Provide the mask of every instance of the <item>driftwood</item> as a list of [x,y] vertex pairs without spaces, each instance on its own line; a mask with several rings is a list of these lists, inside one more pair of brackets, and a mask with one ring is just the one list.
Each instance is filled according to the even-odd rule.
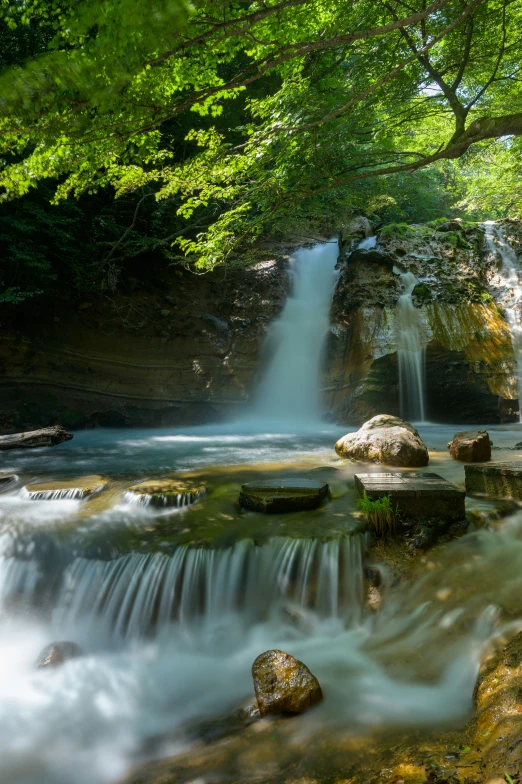
[[0,436],[0,450],[37,447],[53,446],[73,438],[73,434],[71,434],[59,425],[16,434]]

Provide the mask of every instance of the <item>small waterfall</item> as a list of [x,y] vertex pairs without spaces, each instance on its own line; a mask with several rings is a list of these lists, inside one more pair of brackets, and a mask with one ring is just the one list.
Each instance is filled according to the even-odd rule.
[[158,493],[150,494],[131,492],[126,491],[123,495],[123,502],[125,503],[147,507],[147,506],[160,507],[184,508],[193,504],[198,500],[205,495],[205,490],[191,492],[184,492],[176,494],[164,494]]
[[423,340],[424,332],[419,312],[415,307],[412,298],[413,290],[419,282],[412,272],[402,272],[394,266],[394,272],[398,275],[404,288],[404,292],[399,298],[396,311],[396,325],[399,374],[400,414],[402,418],[411,421],[426,421],[425,386],[425,345]]
[[509,327],[513,349],[517,367],[518,389],[520,418],[522,422],[522,270],[517,255],[505,238],[502,228],[493,222],[488,222],[484,224],[487,246],[491,252],[500,255],[502,263],[499,281],[494,285],[496,302],[504,309]]
[[289,265],[293,280],[292,292],[288,298],[281,314],[271,327],[268,338],[272,357],[256,395],[253,417],[267,421],[312,423],[320,420],[321,411],[319,383],[322,351],[330,323],[329,314],[337,276],[335,269],[338,256],[338,244],[334,241],[297,251]]
[[248,626],[266,619],[275,610],[307,612],[312,611],[321,618],[334,618],[348,622],[357,620],[362,604],[364,535],[354,534],[329,540],[274,537],[260,547],[251,540],[241,540],[229,548],[211,549],[181,546],[171,555],[134,553],[109,561],[75,558],[65,570],[55,605],[53,620],[59,629],[75,623],[102,622],[115,638],[134,638],[173,622],[190,624],[196,621],[219,625],[225,615],[238,614]]
[[23,487],[20,493],[21,497],[30,500],[47,500],[51,501],[60,500],[82,500],[89,495],[93,494],[93,490],[86,490],[83,488],[64,488],[51,490],[29,491]]

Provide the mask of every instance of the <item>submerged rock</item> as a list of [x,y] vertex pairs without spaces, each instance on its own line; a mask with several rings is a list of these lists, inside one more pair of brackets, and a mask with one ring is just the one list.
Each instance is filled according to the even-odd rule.
[[313,509],[318,507],[326,497],[328,493],[328,483],[306,479],[289,479],[269,480],[243,484],[239,499],[239,505],[245,508],[266,513],[278,513]]
[[89,475],[66,480],[59,480],[51,482],[33,483],[25,486],[25,490],[31,500],[82,499],[101,491],[106,487],[107,482],[101,475]]
[[388,465],[410,467],[422,467],[427,465],[429,461],[428,449],[413,426],[397,417],[386,415],[377,415],[367,422],[357,432],[344,435],[335,445],[335,451],[342,457],[362,462],[376,462]]
[[319,682],[304,663],[288,654],[277,649],[267,651],[258,656],[252,665],[252,673],[256,698],[261,716],[284,713],[297,714],[302,713],[322,701],[323,695]]
[[18,475],[12,474],[5,474],[0,476],[0,493],[5,492],[11,489],[15,486],[19,479]]
[[67,641],[60,641],[49,644],[41,651],[38,657],[36,664],[37,668],[54,667],[61,665],[67,660],[81,656],[84,652],[76,643]]
[[183,507],[195,502],[206,492],[205,484],[184,480],[167,478],[159,480],[148,480],[127,488],[128,500],[133,500],[144,505],[149,505],[157,507]]
[[479,431],[462,431],[455,434],[450,444],[450,454],[454,459],[465,462],[483,462],[491,460],[491,452],[492,444],[490,440],[489,435],[484,429]]

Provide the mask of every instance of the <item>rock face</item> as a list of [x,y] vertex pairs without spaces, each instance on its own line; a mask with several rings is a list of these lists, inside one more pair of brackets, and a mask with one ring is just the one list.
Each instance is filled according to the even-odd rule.
[[522,467],[520,463],[500,462],[494,462],[487,465],[465,465],[466,491],[470,493],[483,493],[498,497],[507,497],[522,500]]
[[266,513],[275,513],[307,510],[316,508],[321,504],[328,494],[328,483],[306,479],[275,479],[261,482],[247,483],[243,485],[239,498],[239,505],[245,508]]
[[455,434],[450,445],[450,454],[454,459],[465,462],[485,462],[491,460],[491,442],[487,431],[462,431]]
[[128,488],[127,493],[135,497],[136,501],[145,505],[149,504],[153,506],[163,507],[167,506],[178,507],[186,506],[194,502],[206,493],[206,487],[202,484],[179,479],[164,479],[160,480],[148,480]]
[[[378,232],[377,244],[370,258],[356,248],[361,233],[344,236],[339,264],[340,274],[332,308],[332,325],[328,341],[326,367],[323,385],[329,413],[337,422],[359,424],[382,412],[407,418],[407,411],[401,413],[399,390],[397,304],[402,291],[399,271],[413,273],[419,281],[413,292],[413,302],[419,313],[425,357],[425,399],[427,420],[449,423],[482,423],[518,421],[518,396],[517,369],[508,325],[494,298],[494,283],[498,270],[498,258],[487,250],[482,229],[459,221],[439,222],[410,226],[403,224],[388,225]],[[505,236],[518,254],[522,253],[522,231],[519,223],[506,221],[503,226]]]
[[37,500],[81,499],[85,498],[104,489],[108,482],[102,477],[98,475],[88,475],[81,477],[51,482],[34,483],[26,485],[25,489],[31,499]]
[[252,667],[252,673],[256,698],[261,716],[269,714],[297,714],[302,713],[320,702],[324,698],[318,681],[305,664],[285,652],[278,650],[269,650],[257,657]]
[[363,425],[357,432],[345,435],[335,445],[336,452],[342,457],[347,458],[360,462],[375,462],[393,466],[416,467],[422,467],[427,465],[429,461],[428,451],[415,428],[397,417],[386,415],[377,415]]
[[0,436],[0,450],[23,448],[31,448],[53,446],[73,438],[73,435],[69,433],[59,425],[58,425],[37,430],[9,435]]
[[262,346],[270,323],[280,314],[289,289],[288,258],[296,242],[261,248],[252,262],[241,269],[221,268],[207,275],[196,275],[178,267],[164,270],[160,279],[146,267],[144,281],[132,280],[110,301],[102,295],[86,310],[60,310],[59,321],[38,319],[3,328],[0,338],[0,434],[61,422],[66,428],[145,426],[182,426],[217,421],[242,410],[256,384]]
[[61,641],[52,643],[44,648],[38,657],[36,665],[39,668],[59,666],[68,660],[82,655],[83,651],[76,643],[67,641]]

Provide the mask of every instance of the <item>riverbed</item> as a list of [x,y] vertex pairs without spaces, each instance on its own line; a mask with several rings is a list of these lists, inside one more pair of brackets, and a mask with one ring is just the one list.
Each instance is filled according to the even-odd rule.
[[[503,617],[490,608],[493,602],[506,611],[522,577],[522,549],[516,517],[499,532],[478,531],[447,545],[442,578],[435,558],[416,587],[392,586],[383,608],[373,614],[363,609],[363,552],[367,544],[353,486],[353,474],[362,468],[338,459],[332,445],[347,429],[329,425],[305,432],[282,432],[240,423],[179,430],[96,430],[77,433],[73,440],[53,448],[6,453],[1,471],[18,475],[18,487],[0,496],[2,518],[0,575],[1,629],[0,705],[2,780],[8,784],[111,784],[147,754],[158,756],[190,747],[197,723],[226,715],[252,698],[251,663],[261,651],[278,646],[304,660],[320,680],[327,697],[321,707],[294,723],[298,733],[315,733],[319,727],[350,734],[406,726],[440,727],[465,720],[471,711],[471,695],[480,657]],[[237,498],[241,483],[261,476],[318,476],[330,483],[332,498],[318,510],[297,514],[266,516],[238,509]],[[174,475],[204,481],[208,492],[193,505],[180,510],[155,509],[125,502],[125,488],[139,481]],[[91,499],[29,500],[23,493],[25,483],[101,474],[108,486]],[[464,479],[464,466],[450,459],[446,444],[458,427],[420,424],[419,430],[430,451],[430,469],[461,486]],[[62,638],[78,643],[85,654],[52,671],[34,669],[41,647]],[[521,459],[522,425],[488,427],[494,445],[493,460]],[[468,499],[468,507],[483,510],[494,506],[490,500]]]

